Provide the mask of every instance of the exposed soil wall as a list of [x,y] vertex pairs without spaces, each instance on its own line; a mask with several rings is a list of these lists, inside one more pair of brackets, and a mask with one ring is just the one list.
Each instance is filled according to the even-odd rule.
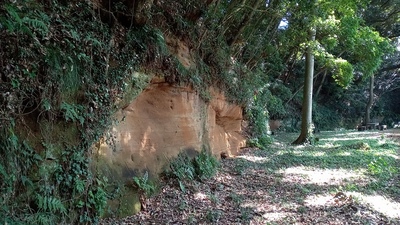
[[98,149],[98,154],[102,159],[102,163],[107,163],[112,169],[114,178],[130,179],[144,171],[148,171],[151,174],[159,174],[170,158],[177,156],[182,150],[192,155],[201,150],[203,146],[207,147],[218,157],[222,151],[234,156],[245,143],[245,139],[241,136],[242,108],[227,102],[222,94],[215,90],[211,91],[212,100],[208,103],[204,102],[191,87],[175,87],[165,83],[153,83],[132,102],[118,112],[117,116],[119,123],[112,128],[112,134],[115,140],[113,147],[103,142]]

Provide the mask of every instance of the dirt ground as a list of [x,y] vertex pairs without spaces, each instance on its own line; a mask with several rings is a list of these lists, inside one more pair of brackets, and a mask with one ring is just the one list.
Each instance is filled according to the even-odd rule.
[[[349,192],[341,191],[341,188],[351,185],[363,185],[370,182],[369,178],[356,171],[350,172],[340,168],[329,170],[316,169],[312,171],[301,165],[283,170],[269,170],[267,165],[274,162],[271,156],[264,151],[252,148],[244,149],[238,157],[221,160],[221,168],[215,177],[206,181],[184,182],[184,192],[176,180],[166,180],[160,192],[156,195],[146,200],[146,209],[133,216],[119,219],[111,218],[103,220],[100,224],[254,224],[296,224],[300,225],[313,224],[400,224],[400,196],[393,201],[384,196],[372,195],[362,195],[356,192]],[[393,138],[400,143],[400,129],[365,133],[368,136],[374,135],[378,137],[384,135],[389,138]],[[399,187],[400,176],[398,174],[392,185]],[[382,205],[375,207],[370,206],[378,202]],[[274,143],[275,147],[281,145],[281,143]],[[400,148],[396,156],[400,157]],[[276,153],[277,158],[280,153]],[[314,175],[319,173],[319,177]]]

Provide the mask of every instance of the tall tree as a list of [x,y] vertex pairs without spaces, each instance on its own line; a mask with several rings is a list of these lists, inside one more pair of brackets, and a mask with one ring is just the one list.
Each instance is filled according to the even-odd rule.
[[[305,0],[294,5],[294,10],[291,15],[294,19],[288,18],[289,26],[297,25],[293,28],[299,30],[309,27],[315,27],[318,31],[313,42],[313,52],[315,59],[318,63],[318,70],[321,71],[327,70],[339,86],[346,88],[351,84],[355,71],[365,76],[370,76],[379,66],[387,43],[386,39],[382,38],[379,34],[369,27],[365,26],[363,21],[358,12],[367,6],[362,2],[357,0],[351,1],[334,1],[334,2],[318,0],[310,1]],[[309,137],[311,133],[311,128],[312,120],[310,119],[311,113],[307,111],[312,109],[312,88],[308,87],[309,77],[309,60],[311,60],[310,54],[310,50],[307,46],[306,51],[306,78],[304,82],[304,94],[302,106],[302,125],[301,133],[294,144],[300,144],[309,141]],[[311,86],[313,76],[311,74]],[[300,44],[304,46],[304,42]]]
[[302,117],[301,132],[298,138],[292,144],[300,144],[306,142],[311,135],[312,131],[312,105],[313,85],[314,63],[314,57],[313,53],[312,44],[315,40],[316,32],[315,28],[311,28],[309,32],[309,43],[307,47],[306,54],[305,76],[303,92],[302,113]]

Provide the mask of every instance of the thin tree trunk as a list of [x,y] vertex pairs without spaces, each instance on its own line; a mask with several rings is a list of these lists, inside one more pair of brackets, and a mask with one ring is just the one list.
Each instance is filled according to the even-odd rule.
[[318,98],[320,92],[322,88],[324,82],[326,78],[327,72],[327,70],[325,70],[323,77],[319,86],[315,95],[315,98]]
[[[292,95],[285,103],[286,106],[290,101],[292,101],[295,96],[296,96],[298,92],[302,90],[305,84],[303,83]],[[326,69],[321,69],[314,77],[313,75],[313,79],[315,79]]]
[[366,107],[365,122],[366,124],[370,123],[370,115],[371,111],[374,101],[374,75],[371,75],[370,79],[369,94],[369,99]]
[[315,39],[316,32],[315,28],[311,28],[309,32],[309,39],[310,43],[308,47],[307,46],[306,58],[305,79],[304,83],[302,109],[302,115],[301,132],[299,136],[292,144],[302,144],[308,142],[312,132],[311,128],[312,122],[312,105],[313,83],[314,63],[314,59],[313,50],[311,44]]

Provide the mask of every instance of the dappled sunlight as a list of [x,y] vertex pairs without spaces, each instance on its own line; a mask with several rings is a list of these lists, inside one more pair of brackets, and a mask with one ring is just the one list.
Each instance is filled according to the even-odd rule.
[[335,155],[339,156],[350,156],[353,154],[351,152],[343,151],[344,152],[340,152]]
[[281,155],[287,154],[287,151],[285,150],[278,150],[280,151],[276,151],[274,155],[278,156]]
[[310,195],[306,197],[304,201],[306,206],[315,207],[325,206],[330,204],[334,203],[334,199],[332,195],[326,194],[324,195]]
[[338,146],[339,145],[334,145],[334,144],[330,142],[327,142],[323,144],[319,144],[318,147],[323,148],[333,148]]
[[263,214],[262,217],[268,220],[269,221],[279,221],[285,219],[283,218],[291,217],[295,215],[295,213],[285,212],[276,212],[272,211],[274,212],[268,212]]
[[[276,212],[280,210],[282,208],[277,204],[273,204],[274,201],[277,196],[268,192],[271,191],[262,185],[258,186],[260,187],[254,188],[252,189],[250,193],[248,189],[239,190],[235,191],[235,194],[239,196],[243,196],[243,197],[239,205],[242,208],[250,208],[252,209],[260,215],[264,214],[266,212]],[[261,177],[265,177],[267,176],[263,176]],[[267,181],[264,183],[268,183]],[[260,182],[263,183],[263,181]],[[265,179],[260,179],[263,180]]]
[[[391,200],[380,195],[368,195],[358,192],[345,192],[342,196],[347,196],[351,199],[355,199],[361,203],[359,204],[367,204],[371,209],[381,213],[388,217],[393,218],[400,218],[400,203]],[[333,206],[339,204],[343,204],[343,202],[339,201],[335,196],[327,194],[322,195],[313,195],[307,196],[304,202],[306,206],[315,207],[322,207]]]
[[[376,137],[371,135],[372,136],[368,136],[352,137],[343,137],[341,138],[337,137],[333,137],[328,140],[330,141],[340,141],[355,140],[364,140],[371,139],[369,140],[375,139],[376,141]],[[322,139],[320,140],[325,140],[323,139]]]
[[377,139],[376,138],[378,137],[375,137],[381,133],[377,132],[367,131],[369,132],[353,132],[345,133],[335,134],[332,136],[327,137],[329,138],[321,138],[320,136],[320,141],[325,141],[332,142],[337,141],[356,140]]
[[317,157],[326,156],[326,152],[320,151],[306,151],[308,152],[302,151],[295,151],[291,153],[298,155],[299,156],[310,156]]
[[356,192],[348,192],[348,194],[353,196],[359,199],[361,202],[366,203],[370,206],[375,210],[391,218],[399,218],[400,220],[400,203],[384,197],[385,196],[377,195],[367,195],[362,193]]
[[317,156],[318,157],[326,155],[326,153],[324,152],[322,152],[318,151],[320,152],[316,152],[312,155],[315,156]]
[[374,155],[379,156],[386,156],[391,157],[397,160],[399,160],[400,158],[400,157],[397,156],[391,153],[381,152],[377,152],[379,153],[375,153]]
[[[317,168],[310,169],[300,166],[302,167],[293,167],[278,171],[284,175],[284,181],[289,182],[297,182],[313,184],[332,185],[336,185],[341,184],[344,180],[348,181],[353,179],[358,180],[361,178],[366,178],[363,175],[363,171],[357,171],[357,172],[349,170],[341,169],[315,169]],[[292,176],[301,175],[305,179],[297,180],[293,180]]]
[[235,158],[240,158],[253,162],[260,163],[264,163],[269,161],[269,159],[265,157],[261,157],[249,155],[240,155],[242,156],[238,156]]
[[199,192],[198,192],[194,194],[194,199],[197,200],[204,200],[208,198],[206,194]]
[[221,174],[221,173],[217,175],[215,179],[220,182],[226,181],[229,180],[229,181],[233,179],[234,179],[231,175],[227,174]]
[[[135,224],[141,223],[144,215],[151,219],[156,215],[160,218],[175,218],[178,224],[296,224],[302,225],[313,224],[395,224],[400,218],[400,202],[398,198],[397,174],[391,168],[395,168],[399,144],[391,142],[377,133],[375,139],[358,141],[337,141],[327,138],[327,143],[319,141],[317,146],[308,145],[294,146],[285,144],[265,149],[248,148],[242,151],[240,155],[226,159],[221,159],[221,166],[215,177],[208,180],[192,183],[183,181],[183,188],[174,182],[168,182],[168,189],[164,193],[151,200],[154,208],[155,206],[161,214],[153,214],[153,210],[141,212],[142,216],[138,216]],[[349,134],[334,137],[343,138],[351,138]],[[370,195],[377,192],[381,195]],[[366,132],[364,136],[372,133]],[[293,139],[288,137],[285,141]]]
[[128,144],[132,138],[131,133],[127,132],[121,134],[123,141],[124,144]]

